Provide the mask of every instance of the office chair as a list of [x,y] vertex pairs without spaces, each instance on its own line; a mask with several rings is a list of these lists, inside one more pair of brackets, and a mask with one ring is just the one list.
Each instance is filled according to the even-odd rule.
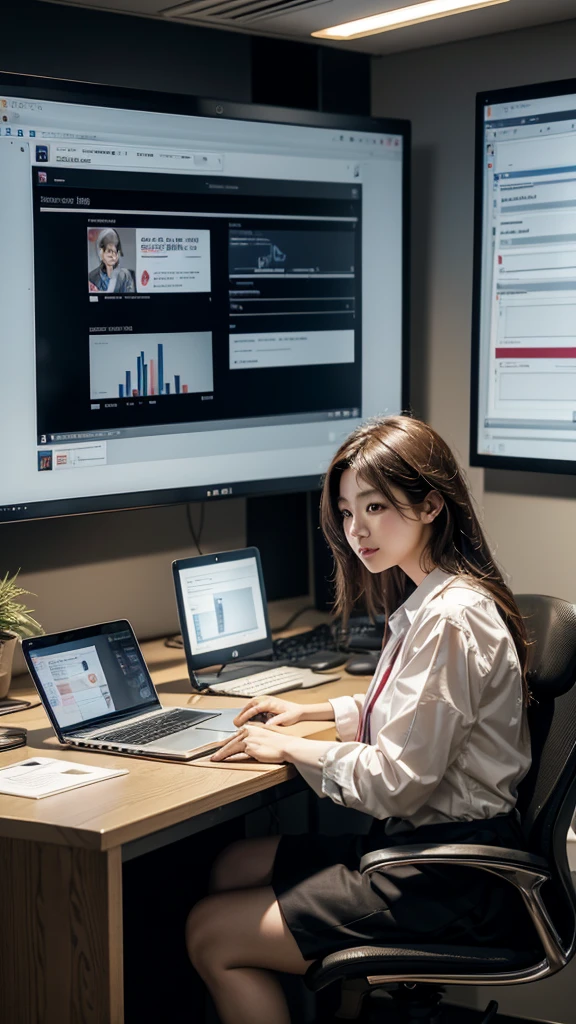
[[[442,1019],[442,997],[445,985],[510,985],[536,981],[553,975],[567,965],[576,950],[576,894],[572,885],[566,850],[567,835],[576,804],[576,608],[564,600],[538,595],[519,595],[517,599],[531,641],[528,679],[533,699],[528,711],[533,757],[531,769],[519,787],[518,807],[529,852],[467,844],[402,846],[369,853],[362,858],[359,871],[370,874],[382,867],[429,863],[466,866],[487,871],[513,885],[519,891],[534,926],[533,949],[521,949],[409,944],[358,947],[331,954],[313,964],[306,974],[306,985],[315,992],[337,981],[345,981],[339,1017],[358,1018],[365,993],[386,988],[402,1021],[438,1024]],[[480,1024],[492,1022],[499,1006],[491,1001]]]

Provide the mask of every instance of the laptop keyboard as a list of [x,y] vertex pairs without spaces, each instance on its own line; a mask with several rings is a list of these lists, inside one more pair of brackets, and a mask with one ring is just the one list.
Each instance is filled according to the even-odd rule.
[[207,713],[178,709],[170,711],[122,728],[117,727],[90,737],[93,740],[119,742],[139,745],[147,744],[189,728],[205,720],[215,717],[217,713],[211,712]]

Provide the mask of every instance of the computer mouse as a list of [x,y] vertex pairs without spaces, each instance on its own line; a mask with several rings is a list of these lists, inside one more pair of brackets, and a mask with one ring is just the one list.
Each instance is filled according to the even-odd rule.
[[300,667],[310,668],[313,672],[325,672],[343,664],[346,660],[349,654],[336,651],[321,650],[297,660],[296,665]]
[[0,727],[0,751],[14,748],[22,746],[26,744],[27,732],[25,728],[20,728]]
[[372,676],[376,669],[379,658],[379,653],[374,655],[366,654],[359,654],[350,659],[345,666],[345,671],[350,674],[355,675]]

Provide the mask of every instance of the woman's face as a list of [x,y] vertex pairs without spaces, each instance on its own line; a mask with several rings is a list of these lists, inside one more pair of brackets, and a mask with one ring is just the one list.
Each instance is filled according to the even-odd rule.
[[100,251],[102,261],[106,267],[108,274],[114,269],[118,260],[118,251],[115,245],[109,242],[104,249],[103,247]]
[[[409,506],[400,513],[386,498],[352,469],[342,472],[338,504],[343,520],[344,533],[350,546],[371,573],[379,573],[394,566],[400,566],[412,578],[418,574],[421,556],[429,540],[431,529],[429,525],[442,506],[442,499],[432,491],[428,501],[429,511],[419,513]],[[399,488],[392,486],[391,491],[401,504],[408,505],[406,496]]]

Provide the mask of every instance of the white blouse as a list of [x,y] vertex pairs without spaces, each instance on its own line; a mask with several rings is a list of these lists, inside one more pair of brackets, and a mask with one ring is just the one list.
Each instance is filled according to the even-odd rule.
[[[459,577],[435,568],[389,620],[389,637],[367,694],[332,699],[340,739],[323,754],[315,768],[295,764],[318,794],[381,819],[391,818],[386,831],[450,821],[490,818],[515,808],[518,784],[531,766],[530,743],[522,696],[521,671],[515,645],[489,593]],[[370,721],[370,744],[355,741],[363,704],[374,692],[394,654],[391,674],[373,709]]]

